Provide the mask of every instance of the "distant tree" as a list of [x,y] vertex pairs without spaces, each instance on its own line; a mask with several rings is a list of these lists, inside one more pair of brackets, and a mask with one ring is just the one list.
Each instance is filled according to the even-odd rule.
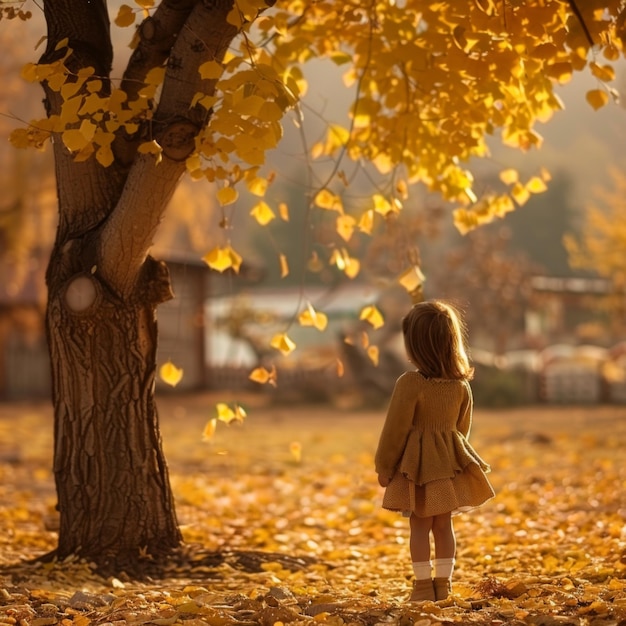
[[623,337],[626,325],[626,175],[623,171],[612,168],[611,175],[614,184],[612,189],[598,189],[595,194],[600,204],[588,206],[585,210],[578,234],[567,233],[564,240],[572,267],[589,271],[606,278],[611,286],[611,291],[603,301],[612,321],[612,330],[615,337]]
[[[51,138],[56,167],[59,219],[48,271],[47,329],[51,353],[55,423],[54,469],[60,515],[57,556],[80,554],[104,569],[128,571],[177,548],[181,541],[160,438],[154,397],[157,305],[172,297],[166,266],[148,255],[168,203],[183,174],[217,183],[216,199],[223,207],[236,206],[241,185],[259,198],[251,212],[258,223],[271,225],[278,213],[263,199],[271,177],[262,169],[266,153],[281,141],[283,117],[289,113],[300,127],[307,120],[299,100],[306,87],[301,67],[309,59],[327,58],[346,68],[344,80],[353,92],[348,125],[329,123],[324,138],[307,142],[311,159],[326,159],[327,167],[307,202],[309,210],[331,211],[336,225],[321,262],[332,264],[353,277],[360,267],[348,246],[354,232],[372,233],[410,199],[410,184],[420,182],[455,205],[454,222],[465,232],[513,209],[515,196],[537,188],[537,181],[515,182],[510,192],[476,199],[469,161],[489,155],[485,137],[499,132],[506,143],[527,151],[540,142],[533,125],[561,108],[552,86],[568,80],[573,72],[587,68],[601,81],[586,97],[596,109],[611,100],[612,62],[622,57],[625,19],[621,2],[544,0],[522,2],[409,0],[360,3],[278,0],[221,0],[141,0],[134,8],[123,4],[114,20],[118,26],[131,25],[138,14],[144,17],[134,36],[132,55],[118,84],[112,77],[113,48],[105,0],[43,0],[48,33],[40,62],[24,67],[23,76],[44,86],[46,117],[12,133],[15,147],[41,147]],[[351,182],[344,165],[371,163],[384,178],[358,207],[343,206],[342,191]],[[204,257],[216,270],[238,269],[242,258],[233,247],[226,213],[221,243]],[[416,291],[419,274],[410,258],[399,279],[408,290]],[[292,349],[286,333],[270,341],[280,351]],[[0,8],[3,29],[16,10],[5,3]],[[300,320],[318,324],[314,310]]]
[[471,332],[491,339],[493,352],[503,355],[509,347],[511,338],[523,333],[526,313],[531,297],[531,278],[539,270],[525,254],[511,249],[511,232],[507,227],[479,229],[471,233],[448,253],[440,267],[434,270],[441,291],[449,298],[460,303],[464,309]]
[[569,264],[567,251],[563,242],[563,234],[576,229],[576,217],[581,208],[572,204],[572,196],[573,188],[571,179],[564,172],[555,172],[545,193],[532,195],[524,206],[506,216],[504,222],[510,230],[510,249],[522,251],[537,266],[539,271],[555,276],[567,276],[573,272]]

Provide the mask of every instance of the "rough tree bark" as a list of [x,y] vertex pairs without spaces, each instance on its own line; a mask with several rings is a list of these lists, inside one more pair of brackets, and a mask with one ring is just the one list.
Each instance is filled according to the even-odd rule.
[[[59,205],[58,231],[47,274],[48,293],[47,326],[52,367],[55,426],[54,469],[60,516],[57,556],[80,555],[107,571],[137,571],[147,557],[157,557],[179,546],[181,539],[163,453],[154,396],[157,340],[156,307],[172,296],[167,268],[147,255],[154,235],[171,196],[185,168],[185,159],[193,149],[195,136],[208,122],[207,110],[189,106],[196,92],[214,93],[215,81],[201,80],[197,66],[210,59],[221,61],[237,30],[225,20],[233,0],[165,0],[139,30],[140,41],[131,58],[122,84],[132,100],[148,70],[167,63],[166,78],[152,120],[134,137],[120,133],[114,143],[115,162],[105,169],[93,158],[78,163],[57,135],[53,141]],[[102,83],[101,95],[108,94],[112,53],[106,0],[46,0],[44,5],[49,40],[41,62],[52,62],[64,51],[55,49],[65,37],[72,52],[66,63],[70,74],[84,67],[94,67]],[[60,94],[44,83],[48,115],[59,114],[63,103]],[[163,158],[158,164],[153,155],[136,152],[142,141],[156,139],[163,148]]]

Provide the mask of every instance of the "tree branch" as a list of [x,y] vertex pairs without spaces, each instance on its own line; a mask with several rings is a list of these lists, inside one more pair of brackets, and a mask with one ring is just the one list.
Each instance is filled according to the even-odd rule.
[[[168,57],[181,29],[198,0],[162,0],[153,16],[145,19],[137,30],[138,44],[130,58],[121,83],[120,87],[127,95],[129,102],[137,99],[148,72],[154,68],[163,66]],[[112,148],[117,160],[130,165],[135,156],[137,148],[141,142],[141,130],[130,138],[123,130],[116,139]]]
[[[185,159],[195,148],[195,138],[208,122],[210,115],[204,108],[198,105],[192,108],[191,103],[196,93],[214,94],[217,79],[201,79],[198,69],[201,64],[212,59],[222,62],[228,46],[239,30],[225,19],[233,5],[233,0],[203,0],[195,5],[179,34],[169,56],[161,97],[153,121],[154,137],[164,150],[160,164],[152,154],[137,154],[117,206],[103,227],[98,243],[98,271],[107,283],[122,296],[128,296],[132,292],[168,202],[185,170]],[[124,258],[124,264],[119,263],[119,258]]]
[[577,5],[575,0],[567,0],[570,7],[575,16],[578,20],[583,30],[591,48],[595,46],[593,39],[584,19]]
[[[72,73],[87,67],[94,67],[103,84],[101,92],[104,96],[110,92],[109,78],[113,55],[109,29],[110,25],[105,0],[93,0],[86,2],[71,0],[45,0],[44,13],[47,25],[47,46],[39,63],[49,63],[56,60],[65,53],[65,49],[56,50],[58,43],[67,38],[72,53],[66,61],[66,65]],[[59,223],[56,241],[62,243],[91,230],[105,218],[111,207],[111,188],[123,185],[123,174],[114,166],[105,170],[94,158],[78,164],[65,147],[60,137],[56,136],[53,142],[59,204]],[[60,114],[63,102],[60,92],[51,90],[44,81],[45,103],[47,115]],[[75,184],[77,180],[81,181],[80,185]]]

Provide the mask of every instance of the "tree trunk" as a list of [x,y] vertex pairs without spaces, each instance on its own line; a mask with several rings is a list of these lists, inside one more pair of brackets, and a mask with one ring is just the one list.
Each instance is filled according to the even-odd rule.
[[[165,66],[166,72],[158,102],[152,102],[154,113],[148,122],[137,119],[138,131],[131,136],[121,127],[113,144],[114,162],[107,167],[66,149],[61,131],[56,133],[53,140],[59,203],[59,227],[47,275],[48,289],[47,330],[51,357],[55,430],[54,469],[60,515],[57,556],[80,555],[107,572],[141,572],[142,559],[170,553],[181,541],[161,443],[154,397],[157,335],[156,306],[172,297],[167,269],[147,256],[168,203],[186,167],[185,159],[195,150],[195,138],[209,122],[210,114],[201,104],[193,104],[198,93],[214,95],[217,78],[204,79],[198,68],[209,60],[221,62],[238,28],[227,20],[234,0],[163,0],[138,31],[140,37],[122,82],[130,97],[137,96],[150,69]],[[102,98],[110,94],[109,72],[113,60],[106,1],[45,0],[44,10],[48,27],[48,44],[41,62],[54,63],[67,52],[68,84],[84,68],[95,68],[97,79],[80,87],[79,95],[86,96],[95,89]],[[63,116],[64,96],[44,79],[47,115]],[[137,152],[140,143],[157,140],[163,155]]]
[[81,246],[75,240],[53,252],[48,275],[49,289],[47,325],[52,365],[55,426],[54,469],[60,516],[59,540],[56,555],[61,558],[75,554],[94,562],[100,569],[112,571],[137,571],[143,559],[170,551],[181,543],[162,446],[154,397],[157,337],[156,306],[172,296],[166,266],[148,257],[133,295],[123,301],[100,282],[93,268],[89,242]]

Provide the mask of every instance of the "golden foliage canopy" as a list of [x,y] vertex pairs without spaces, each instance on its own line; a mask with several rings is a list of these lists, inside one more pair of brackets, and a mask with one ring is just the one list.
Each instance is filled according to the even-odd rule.
[[[237,0],[227,20],[241,28],[238,46],[230,50],[223,63],[211,59],[197,68],[203,78],[218,81],[216,95],[197,93],[190,105],[205,107],[211,120],[198,136],[196,151],[186,160],[190,175],[235,184],[245,178],[254,185],[257,169],[282,137],[281,122],[288,111],[297,110],[307,84],[301,67],[309,60],[325,58],[345,68],[344,83],[353,90],[348,128],[329,123],[325,139],[310,147],[311,154],[369,162],[396,181],[421,182],[466,210],[456,214],[462,230],[512,209],[513,201],[495,197],[476,202],[470,159],[489,155],[486,138],[499,132],[504,143],[526,150],[542,143],[534,123],[548,120],[562,105],[552,87],[568,81],[574,72],[588,67],[599,83],[586,97],[596,109],[616,94],[610,86],[615,74],[611,64],[623,55],[624,18],[621,1],[591,0],[577,4],[561,0],[501,3],[490,0],[462,0],[452,3],[424,0],[355,2],[280,0],[270,10],[262,0]],[[137,124],[148,116],[167,69],[153,68],[133,102],[120,89],[101,95],[101,78],[88,68],[73,76],[64,65],[71,51],[67,40],[56,46],[67,53],[52,64],[25,66],[23,76],[29,80],[45,80],[65,98],[62,113],[15,132],[12,141],[16,146],[39,145],[52,133],[59,133],[68,149],[81,159],[94,155],[106,167],[114,157],[110,149],[115,133],[137,131]],[[134,7],[122,5],[115,23],[128,27],[140,13],[149,15],[154,6],[142,0]],[[400,195],[392,184],[386,195]],[[232,201],[232,188],[225,195]]]

